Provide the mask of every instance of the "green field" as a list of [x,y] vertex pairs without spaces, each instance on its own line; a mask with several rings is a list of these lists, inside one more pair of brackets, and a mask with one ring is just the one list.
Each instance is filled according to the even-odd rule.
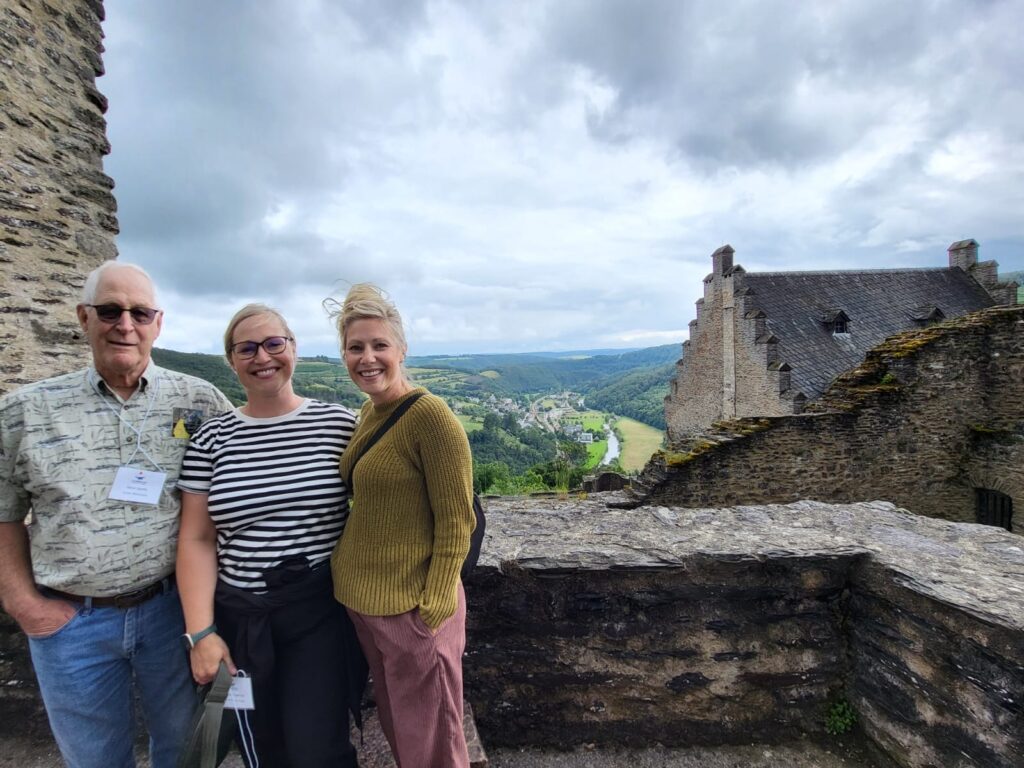
[[622,437],[622,451],[620,457],[620,463],[625,471],[637,471],[642,469],[653,453],[657,451],[661,446],[664,436],[663,432],[633,419],[621,417],[615,421],[615,426]]
[[584,430],[602,430],[606,420],[604,414],[598,411],[584,411],[565,416],[562,420],[568,423],[577,423],[581,424]]
[[[584,430],[593,430],[602,431],[606,420],[604,414],[598,411],[585,411],[574,413],[563,418],[563,422],[580,424]],[[588,456],[584,467],[587,471],[596,468],[605,456],[608,444],[608,440],[595,440],[595,442],[586,445]]]
[[463,426],[467,434],[483,429],[483,419],[465,414],[457,414],[457,418]]
[[607,451],[608,441],[602,440],[590,444],[586,444],[588,455],[584,469],[589,470],[596,468],[604,457]]

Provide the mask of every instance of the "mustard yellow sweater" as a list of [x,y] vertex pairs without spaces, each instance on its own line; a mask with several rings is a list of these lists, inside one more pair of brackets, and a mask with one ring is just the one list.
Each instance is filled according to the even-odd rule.
[[[471,453],[465,431],[444,401],[419,387],[412,392],[426,392],[355,465],[353,504],[345,530],[332,555],[335,596],[343,605],[360,613],[376,616],[396,615],[417,608],[425,624],[434,629],[456,611],[460,568],[469,549],[469,541],[474,525]],[[352,465],[364,445],[408,394],[378,407],[367,401],[362,408],[359,425],[339,464],[342,477],[347,478]]]

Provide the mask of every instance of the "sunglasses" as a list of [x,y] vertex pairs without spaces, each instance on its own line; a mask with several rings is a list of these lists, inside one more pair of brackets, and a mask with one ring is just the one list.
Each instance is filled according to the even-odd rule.
[[113,303],[100,305],[85,305],[94,309],[98,318],[105,323],[115,323],[120,320],[124,312],[128,312],[133,323],[139,325],[147,325],[152,323],[161,310],[144,307],[137,307],[125,308]]
[[245,341],[237,342],[231,345],[230,349],[233,354],[240,359],[246,359],[254,357],[261,346],[269,355],[278,355],[285,351],[289,341],[294,341],[292,337],[276,336],[271,336],[260,342],[250,341]]

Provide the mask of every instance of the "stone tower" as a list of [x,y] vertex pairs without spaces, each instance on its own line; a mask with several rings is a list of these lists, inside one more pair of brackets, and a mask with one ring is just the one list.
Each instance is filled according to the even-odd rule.
[[11,0],[0,11],[0,354],[0,394],[25,383],[80,367],[88,358],[88,349],[80,335],[74,310],[85,275],[102,261],[116,257],[114,238],[118,230],[112,180],[103,171],[103,157],[110,149],[105,133],[106,98],[95,88],[95,77],[103,73],[101,21],[105,16],[101,0]]

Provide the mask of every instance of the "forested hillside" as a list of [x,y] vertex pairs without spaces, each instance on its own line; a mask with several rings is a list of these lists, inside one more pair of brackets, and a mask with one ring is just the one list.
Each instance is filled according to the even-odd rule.
[[586,403],[587,407],[628,417],[663,430],[666,428],[664,416],[664,397],[669,393],[669,381],[674,372],[675,364],[671,363],[654,368],[637,370],[618,377],[612,377],[608,383],[586,390]]
[[[571,358],[549,357],[539,354],[482,355],[414,357],[407,360],[412,379],[452,402],[459,398],[477,399],[492,396],[523,400],[549,392],[572,391],[585,395],[589,406],[633,418],[658,428],[664,428],[663,400],[680,345],[672,344],[615,354],[585,356],[579,352]],[[352,382],[339,359],[322,357],[299,359],[294,376],[295,389],[299,394],[330,402],[340,402],[355,408],[365,399]],[[233,373],[221,356],[153,349],[154,360],[160,365],[207,379],[217,386],[236,404],[244,402],[245,396]]]
[[490,412],[484,419],[482,429],[470,432],[469,439],[475,461],[479,464],[494,462],[504,462],[513,474],[522,474],[535,465],[549,460],[555,454],[556,440],[553,434],[535,427],[524,428],[518,423],[517,419],[510,415],[502,417]]
[[[297,361],[293,377],[294,389],[298,394],[328,402],[338,402],[357,409],[364,400],[364,396],[351,381],[344,367],[337,363],[328,362],[326,358],[310,358]],[[222,356],[197,353],[187,353],[153,348],[153,359],[158,365],[202,378],[214,384],[235,404],[239,405],[245,402],[245,394],[235,375]]]
[[213,384],[231,400],[236,406],[245,402],[245,394],[234,373],[222,356],[196,353],[186,353],[170,350],[155,348],[151,351],[153,360],[159,366],[192,375],[206,380]]
[[[507,494],[578,487],[581,478],[602,459],[607,449],[600,426],[613,414],[634,419],[661,430],[664,426],[663,400],[679,349],[678,344],[608,355],[574,356],[570,359],[537,355],[473,355],[461,357],[410,358],[408,370],[413,380],[447,400],[467,429],[474,460],[474,484],[478,491]],[[320,356],[297,360],[293,377],[295,391],[301,395],[359,408],[365,396],[354,386],[340,360]],[[234,374],[221,356],[153,349],[155,363],[212,381],[237,405],[245,402],[245,395]],[[582,399],[594,413],[595,423],[587,427],[595,439],[586,446],[576,439],[580,431],[578,408]],[[622,467],[615,458],[611,466]]]

